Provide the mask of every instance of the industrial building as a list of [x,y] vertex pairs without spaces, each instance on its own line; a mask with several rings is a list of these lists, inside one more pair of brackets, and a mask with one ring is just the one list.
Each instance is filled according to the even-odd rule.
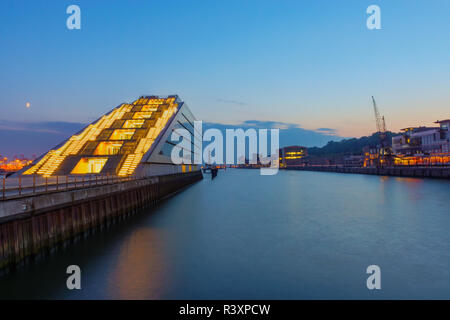
[[[66,175],[110,175],[124,177],[133,175],[142,176],[152,176],[195,171],[200,170],[200,166],[188,164],[178,165],[173,164],[171,160],[171,153],[175,143],[170,140],[172,131],[177,128],[184,128],[190,132],[192,144],[195,144],[193,123],[195,118],[185,103],[176,95],[166,97],[154,96],[143,96],[130,104],[124,103],[115,108],[33,162],[32,165],[22,170],[19,174],[26,175],[38,175],[46,177]],[[191,148],[190,153],[193,161],[194,148]]]

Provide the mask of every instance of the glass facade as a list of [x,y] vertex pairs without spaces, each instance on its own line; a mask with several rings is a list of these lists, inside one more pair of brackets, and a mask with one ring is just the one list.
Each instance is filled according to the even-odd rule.
[[[150,149],[174,118],[182,103],[177,96],[170,96],[163,98],[155,96],[140,97],[131,104],[123,104],[113,110],[88,126],[78,134],[71,137],[57,149],[51,150],[22,174],[36,174],[45,176],[71,174],[89,174],[98,173],[125,176],[133,174],[144,156]],[[193,130],[192,122],[194,118],[190,112],[186,110],[187,114],[180,117],[181,121],[177,124],[187,128],[192,134]],[[162,154],[170,157],[172,145],[169,141],[163,144]]]
[[82,158],[77,164],[71,173],[75,174],[92,173],[97,173],[101,172],[102,169],[106,162],[107,162],[108,158]]

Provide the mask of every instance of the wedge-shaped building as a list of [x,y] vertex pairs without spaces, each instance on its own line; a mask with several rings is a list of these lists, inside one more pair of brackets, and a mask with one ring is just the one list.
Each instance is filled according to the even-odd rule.
[[[174,164],[171,159],[172,150],[176,143],[171,141],[171,132],[177,128],[184,128],[190,132],[192,145],[202,143],[194,141],[194,122],[195,118],[184,102],[175,95],[166,97],[152,96],[143,96],[130,104],[125,103],[115,108],[35,161],[31,166],[23,171],[22,175],[40,175],[44,176],[65,175],[104,175],[127,176],[133,175],[150,176],[201,170],[199,166],[186,164],[178,165]],[[189,152],[194,159],[194,150],[193,146]]]

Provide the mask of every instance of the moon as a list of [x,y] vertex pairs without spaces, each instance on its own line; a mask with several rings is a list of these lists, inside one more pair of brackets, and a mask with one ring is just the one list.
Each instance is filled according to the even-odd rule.
[[31,105],[30,102],[26,102],[26,108],[30,108]]

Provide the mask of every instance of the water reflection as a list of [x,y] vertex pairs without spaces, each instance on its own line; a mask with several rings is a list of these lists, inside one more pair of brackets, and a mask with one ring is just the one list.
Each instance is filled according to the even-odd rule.
[[[205,179],[164,202],[156,208],[145,211],[107,230],[58,252],[51,257],[0,279],[0,297],[19,297],[77,299],[235,299],[386,298],[421,298],[450,299],[450,232],[450,212],[448,208],[449,181],[300,171],[280,171],[276,176],[260,176],[258,170],[241,170],[237,169],[219,173],[216,180]],[[76,292],[65,289],[65,269],[68,264],[79,264],[82,270],[82,290]],[[366,267],[372,264],[381,266],[383,289],[375,294],[366,289]]]
[[136,230],[122,243],[118,249],[118,254],[116,260],[116,264],[109,277],[109,290],[116,293],[115,298],[120,299],[159,299],[163,297],[165,290],[168,286],[169,278],[169,267],[166,263],[167,261],[161,241],[165,238],[161,229],[153,228],[140,228]]

